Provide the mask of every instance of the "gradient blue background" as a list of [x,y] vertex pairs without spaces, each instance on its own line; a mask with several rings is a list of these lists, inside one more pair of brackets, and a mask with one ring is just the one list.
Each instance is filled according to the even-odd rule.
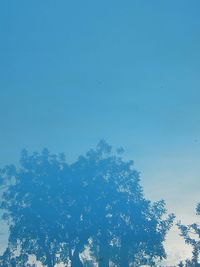
[[[69,161],[73,160],[80,154],[95,146],[98,141],[103,138],[116,147],[123,146],[126,152],[125,157],[134,159],[136,168],[140,170],[145,193],[151,199],[165,198],[170,211],[176,212],[178,218],[188,222],[193,221],[195,204],[199,201],[200,151],[200,1],[173,0],[103,1],[54,1],[50,0],[46,1],[10,1],[2,0],[0,6],[0,165],[13,162],[18,163],[20,149],[25,148],[31,151],[40,150],[46,146],[53,152],[65,152]],[[177,239],[177,232],[173,230],[169,239],[169,258],[171,262],[183,255],[184,246]]]

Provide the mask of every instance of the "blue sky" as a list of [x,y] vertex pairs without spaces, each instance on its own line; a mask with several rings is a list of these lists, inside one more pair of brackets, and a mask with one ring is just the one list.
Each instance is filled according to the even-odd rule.
[[200,5],[199,0],[189,1],[184,0],[152,1],[63,1],[28,1],[0,1],[0,71],[1,75],[0,84],[0,165],[18,161],[20,149],[25,148],[34,151],[47,147],[54,152],[65,152],[68,159],[72,160],[92,147],[103,138],[116,147],[123,146],[126,151],[125,156],[134,160],[137,169],[141,170],[141,177],[146,195],[152,199],[166,198],[170,211],[175,211],[179,217],[187,221],[194,217],[194,206],[199,201],[200,145],[200,51],[200,19],[199,15]]

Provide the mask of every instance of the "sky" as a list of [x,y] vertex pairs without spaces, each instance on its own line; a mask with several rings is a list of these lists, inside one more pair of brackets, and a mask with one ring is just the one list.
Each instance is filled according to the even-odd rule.
[[[26,148],[30,151],[40,151],[44,146],[54,153],[65,152],[68,160],[72,161],[98,143],[102,138],[115,147],[125,147],[125,157],[134,160],[135,166],[141,173],[141,181],[146,196],[152,200],[165,199],[170,212],[175,212],[178,220],[188,223],[198,219],[195,215],[195,206],[200,200],[199,194],[200,186],[199,176],[200,172],[200,77],[199,73],[200,69],[200,2],[196,0],[191,1],[181,0],[159,0],[96,1],[92,0],[80,1],[54,0],[42,1],[10,1],[2,0],[0,6],[0,166],[10,163],[18,163],[21,149]],[[167,243],[168,261],[175,264],[177,258],[186,257],[189,250],[178,236],[177,230],[173,229],[169,235]]]

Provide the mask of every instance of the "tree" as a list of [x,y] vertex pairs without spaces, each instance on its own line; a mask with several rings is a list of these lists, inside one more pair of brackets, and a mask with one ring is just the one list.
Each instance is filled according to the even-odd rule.
[[[10,224],[10,231],[8,248],[2,258],[2,266],[8,266],[5,262],[15,261],[15,266],[20,266],[23,259],[23,266],[29,266],[28,260],[30,255],[34,255],[39,262],[50,267],[62,262],[66,264],[70,262],[72,267],[82,267],[83,263],[80,256],[87,248],[90,252],[94,261],[98,262],[99,267],[109,267],[111,262],[120,267],[127,267],[133,264],[137,266],[147,263],[153,266],[157,260],[166,257],[163,245],[166,234],[174,219],[173,215],[163,217],[166,213],[164,200],[153,203],[144,198],[143,192],[140,182],[139,174],[134,168],[132,161],[125,161],[117,154],[113,154],[112,148],[102,140],[95,150],[90,150],[85,156],[81,156],[73,164],[67,164],[64,155],[57,156],[50,154],[46,148],[41,154],[35,153],[31,155],[23,151],[20,162],[22,166],[18,169],[12,166],[4,168],[1,175],[3,180],[9,180],[8,188],[3,194],[1,208],[5,210],[4,219]],[[14,255],[19,252],[18,258]]]
[[[191,245],[193,249],[192,254],[192,259],[187,261],[187,266],[193,266],[197,267],[200,266],[200,265],[198,262],[199,255],[200,251],[200,226],[198,223],[194,223],[189,225],[184,225],[180,223],[182,222],[178,222],[178,226],[180,230],[180,234],[184,239],[186,244]],[[196,210],[197,215],[200,215],[200,204],[198,204]]]
[[89,232],[93,241],[92,245],[95,259],[98,259],[99,266],[108,267],[111,260],[117,265],[125,267],[132,263],[139,265],[146,262],[153,264],[155,260],[165,258],[165,252],[163,247],[163,243],[166,233],[169,229],[175,216],[171,215],[164,220],[162,216],[166,213],[164,201],[152,203],[144,198],[142,188],[140,185],[139,173],[135,170],[132,161],[125,162],[117,155],[112,155],[110,146],[103,142],[98,145],[97,150],[92,150],[87,153],[85,157],[81,157],[77,163],[81,167],[79,177],[83,176],[84,191],[83,196],[87,196],[85,201],[85,206],[90,211],[86,220],[87,225],[91,225]]
[[41,155],[34,153],[33,155],[29,156],[27,152],[23,151],[20,162],[21,162],[21,168],[17,169],[9,166],[4,169],[4,178],[8,177],[11,182],[9,187],[3,194],[3,199],[0,207],[6,211],[4,214],[4,219],[8,221],[10,227],[9,246],[9,250],[14,251],[20,251],[20,254],[25,255],[35,255],[38,260],[44,265],[53,266],[58,262],[65,259],[65,254],[63,254],[63,250],[66,246],[66,242],[63,241],[65,232],[63,232],[62,227],[61,216],[64,222],[64,217],[62,217],[62,195],[66,190],[64,181],[65,177],[68,177],[68,165],[62,161],[57,159],[54,155],[50,155],[46,148]]

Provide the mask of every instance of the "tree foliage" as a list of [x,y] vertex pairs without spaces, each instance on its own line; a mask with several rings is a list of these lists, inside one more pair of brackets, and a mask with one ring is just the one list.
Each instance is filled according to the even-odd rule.
[[166,215],[165,201],[152,202],[144,198],[143,190],[141,186],[139,173],[135,170],[132,161],[124,161],[120,155],[112,152],[112,148],[102,140],[95,150],[91,150],[85,155],[80,157],[72,164],[67,163],[63,154],[57,156],[52,154],[45,148],[41,154],[35,153],[29,155],[26,150],[22,152],[19,169],[9,165],[1,170],[1,179],[9,181],[7,190],[4,191],[0,207],[5,211],[3,217],[9,224],[9,238],[8,247],[1,259],[1,266],[8,267],[11,261],[16,266],[30,266],[30,256],[35,256],[38,261],[49,267],[61,262],[76,267],[86,266],[86,261],[80,256],[87,250],[90,254],[93,262],[97,262],[99,267],[110,267],[112,262],[115,266],[126,267],[131,265],[139,266],[147,263],[153,266],[158,259],[162,259],[166,257],[163,245],[166,234],[174,220],[174,215]]
[[[193,250],[192,253],[192,258],[191,260],[187,260],[186,265],[187,266],[192,266],[196,267],[200,266],[199,262],[198,264],[200,249],[200,226],[198,223],[194,223],[189,225],[185,225],[180,222],[179,221],[178,226],[180,230],[180,234],[184,239],[186,244],[191,245]],[[197,215],[200,215],[200,204],[198,204],[196,210]]]

